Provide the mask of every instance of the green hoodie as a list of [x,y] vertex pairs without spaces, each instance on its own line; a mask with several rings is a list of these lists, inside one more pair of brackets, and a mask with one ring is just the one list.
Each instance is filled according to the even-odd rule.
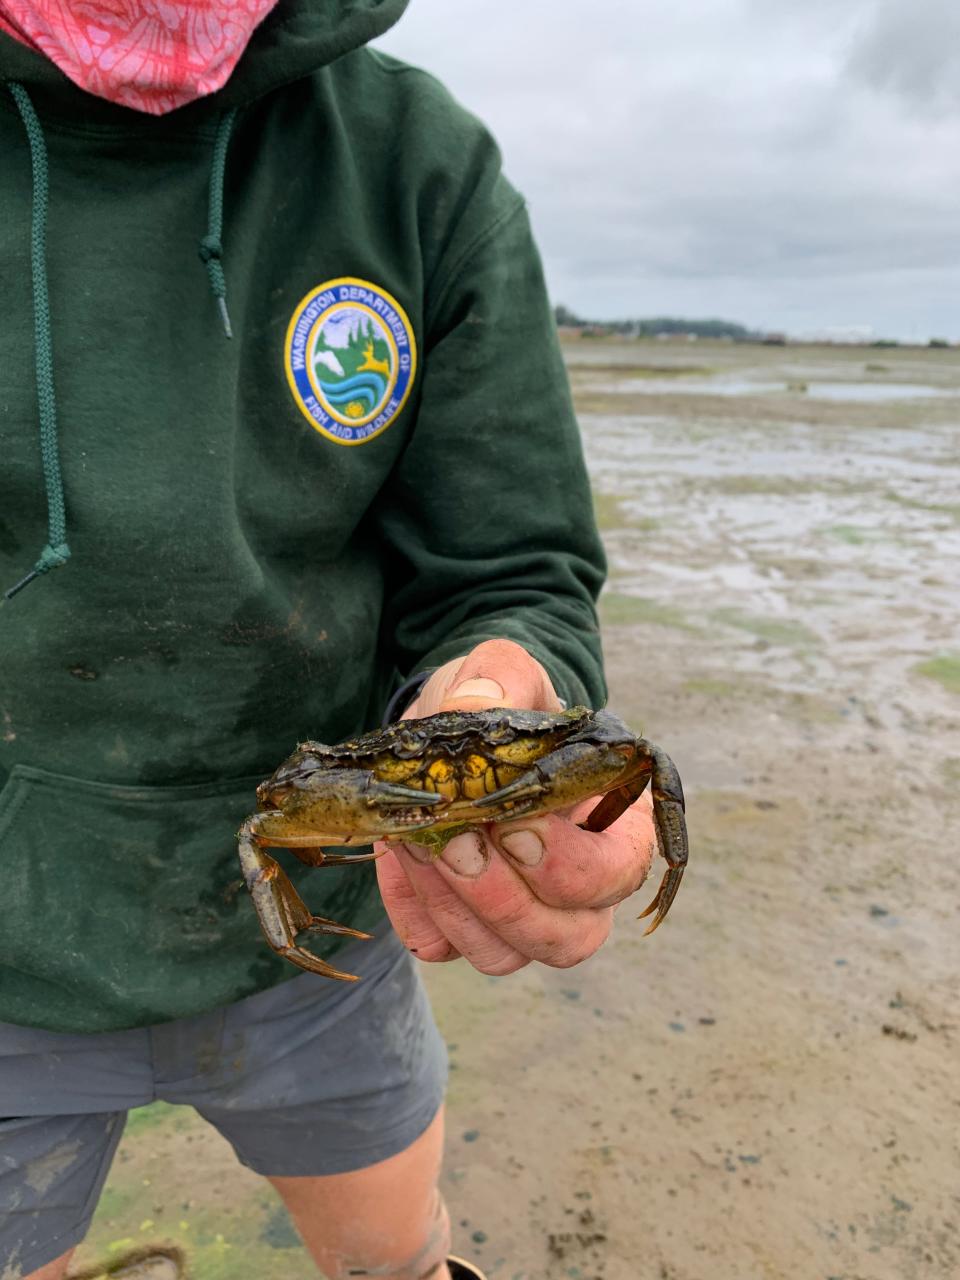
[[[0,79],[25,87],[49,154],[49,226],[31,283],[31,215],[44,201],[15,89],[0,88],[0,591],[21,581],[48,540],[47,483],[57,501],[56,441],[48,436],[45,470],[39,436],[35,297],[48,284],[69,561],[35,579],[0,607],[0,1020],[61,1030],[97,1031],[167,1021],[241,998],[298,973],[265,946],[239,873],[234,832],[254,803],[254,788],[304,737],[334,742],[375,724],[399,677],[449,660],[492,636],[512,637],[542,661],[567,701],[597,705],[604,699],[594,604],[604,571],[567,384],[523,202],[503,177],[491,137],[429,76],[361,46],[399,18],[407,0],[280,0],[221,93],[156,119],[84,95],[43,58],[0,35]],[[366,928],[383,915],[372,867],[309,870],[292,861],[292,877],[314,911]],[[224,284],[233,338],[227,341],[217,301]],[[335,940],[312,944],[329,957]]]

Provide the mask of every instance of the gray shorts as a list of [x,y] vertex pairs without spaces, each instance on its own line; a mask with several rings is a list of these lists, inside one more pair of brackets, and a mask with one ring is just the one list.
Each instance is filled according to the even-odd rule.
[[351,985],[307,974],[214,1012],[146,1028],[86,1035],[56,1033],[0,1023],[0,1275],[28,1275],[78,1243],[85,1236],[124,1126],[126,1111],[158,1099],[191,1105],[230,1141],[241,1162],[259,1173],[274,1176],[325,1175],[367,1167],[405,1149],[426,1129],[442,1102],[448,1061],[413,959],[385,926],[375,941],[354,943],[337,955],[337,963],[364,979]]

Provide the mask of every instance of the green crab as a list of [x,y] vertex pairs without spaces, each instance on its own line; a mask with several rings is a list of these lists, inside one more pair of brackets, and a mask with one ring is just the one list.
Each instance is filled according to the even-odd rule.
[[412,840],[440,851],[451,837],[471,827],[566,809],[596,794],[602,797],[581,826],[591,832],[606,829],[651,784],[657,845],[668,866],[656,896],[639,918],[655,914],[647,934],[660,925],[677,893],[688,857],[683,794],[676,766],[658,746],[636,736],[611,713],[579,707],[557,713],[504,709],[475,712],[447,712],[395,724],[334,746],[306,741],[257,789],[259,811],[246,820],[239,834],[239,859],[267,942],[278,953],[303,969],[341,980],[356,980],[297,945],[296,935],[304,930],[361,938],[369,935],[311,913],[276,860],[265,852],[266,847],[286,847],[308,865],[340,865],[371,860],[379,853],[325,853],[324,846],[368,845],[375,840]]

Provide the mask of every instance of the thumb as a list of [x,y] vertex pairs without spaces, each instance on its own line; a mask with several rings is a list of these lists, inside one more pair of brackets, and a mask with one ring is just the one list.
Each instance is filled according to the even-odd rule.
[[449,681],[440,697],[439,711],[481,711],[496,707],[508,707],[557,712],[562,706],[546,670],[521,645],[509,640],[498,639],[482,643],[472,650],[450,674]]

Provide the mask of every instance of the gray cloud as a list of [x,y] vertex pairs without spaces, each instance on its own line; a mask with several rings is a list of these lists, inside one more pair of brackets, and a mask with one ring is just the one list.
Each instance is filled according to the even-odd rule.
[[850,57],[849,68],[853,76],[876,90],[894,93],[910,104],[943,113],[956,112],[960,107],[960,8],[943,0],[882,0],[870,16]]
[[[491,126],[503,147],[507,172],[528,197],[554,298],[593,315],[723,312],[749,323],[799,329],[855,323],[906,336],[960,332],[952,291],[960,285],[955,244],[960,173],[960,104],[926,88],[960,82],[951,66],[960,42],[943,34],[957,24],[952,0],[731,0],[594,0],[588,5],[541,0],[413,0],[408,15],[383,45],[400,56],[430,68]],[[937,61],[933,37],[938,23],[945,49]],[[924,109],[905,109],[904,96]]]

